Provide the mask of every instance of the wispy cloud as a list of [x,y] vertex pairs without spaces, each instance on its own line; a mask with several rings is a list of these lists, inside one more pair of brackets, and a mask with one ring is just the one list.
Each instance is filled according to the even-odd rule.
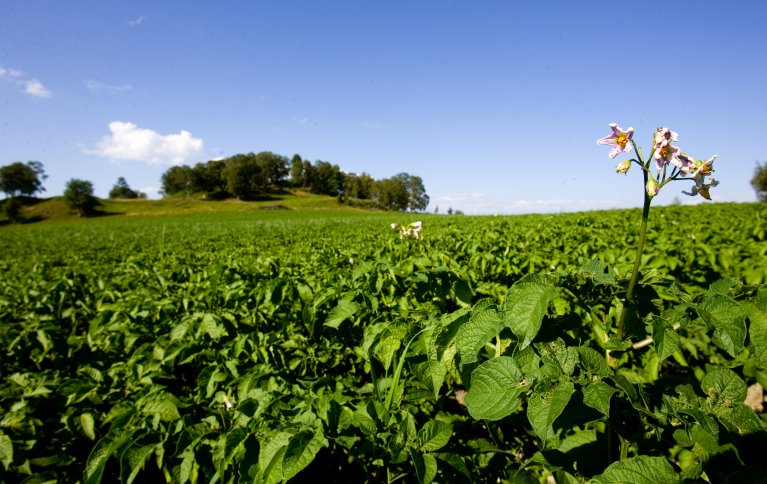
[[133,90],[133,87],[131,84],[111,84],[103,83],[99,81],[91,80],[85,80],[84,83],[87,89],[91,91],[125,92]]
[[38,79],[27,76],[24,71],[12,68],[7,68],[0,67],[0,79],[4,79],[12,84],[21,87],[25,93],[34,97],[43,98],[51,97],[51,92]]
[[51,92],[37,79],[31,79],[24,81],[25,87],[25,92],[33,96],[42,98],[46,98],[51,96]]
[[126,160],[141,161],[151,165],[192,163],[199,160],[203,151],[203,140],[199,138],[194,138],[190,132],[182,130],[177,134],[162,135],[150,129],[140,128],[131,122],[114,121],[109,124],[110,135],[104,136],[94,149],[85,149],[87,153],[113,160]]
[[130,20],[126,23],[131,27],[133,27],[141,25],[146,19],[146,17],[142,15],[136,18],[136,19]]

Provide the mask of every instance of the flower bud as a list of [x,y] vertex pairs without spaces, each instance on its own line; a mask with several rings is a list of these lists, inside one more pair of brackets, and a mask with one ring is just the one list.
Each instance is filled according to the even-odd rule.
[[616,172],[619,173],[627,173],[631,166],[631,160],[623,160],[623,161],[619,163],[616,167]]
[[649,197],[653,197],[657,194],[658,190],[658,185],[656,180],[652,177],[650,177],[647,182],[646,186],[646,190],[647,194]]

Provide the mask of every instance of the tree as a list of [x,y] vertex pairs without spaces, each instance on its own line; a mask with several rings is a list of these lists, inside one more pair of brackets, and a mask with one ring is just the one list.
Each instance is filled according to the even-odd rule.
[[760,202],[767,202],[767,161],[763,164],[758,163],[753,176],[751,180],[751,184],[756,192],[757,198]]
[[22,195],[31,196],[38,192],[45,191],[42,183],[47,177],[43,169],[42,163],[35,161],[28,161],[26,164],[21,162],[15,162],[7,166],[0,167],[0,189],[9,197],[13,197]]
[[197,163],[192,170],[192,191],[201,191],[205,193],[207,197],[220,198],[227,196],[227,181],[224,173],[226,166],[226,159],[218,159],[216,160],[211,160],[205,163]]
[[17,223],[22,219],[21,212],[22,205],[20,201],[17,197],[10,197],[3,201],[3,210],[10,223]]
[[343,189],[344,195],[349,198],[361,200],[368,200],[372,198],[375,184],[375,180],[368,174],[363,172],[362,174],[358,175],[354,173],[348,173],[344,174]]
[[400,173],[391,178],[381,180],[377,182],[374,198],[377,203],[388,210],[404,211],[408,210],[413,211],[424,211],[428,205],[429,197],[425,191],[421,177],[411,175],[407,173]]
[[359,191],[359,177],[354,173],[344,173],[343,190],[343,197],[348,198],[357,199]]
[[296,154],[291,158],[290,176],[291,184],[295,187],[304,187],[303,176],[303,161],[300,155]]
[[268,151],[264,151],[255,155],[255,159],[262,172],[266,185],[278,186],[282,186],[289,173],[287,158]]
[[303,160],[302,165],[302,187],[304,188],[311,187],[315,181],[316,175],[316,171],[314,167],[309,160]]
[[242,200],[245,200],[253,198],[260,194],[266,188],[266,178],[261,167],[258,162],[256,156],[252,153],[236,155],[227,159],[226,164],[225,174],[227,182],[227,191],[234,196]]
[[344,175],[338,166],[325,161],[315,161],[313,169],[313,175],[310,181],[310,188],[313,193],[335,196],[339,195],[343,190]]
[[192,169],[186,165],[180,165],[178,166],[173,166],[166,171],[161,177],[162,189],[166,195],[172,195],[185,192],[187,199],[192,191],[193,185]]
[[140,194],[136,190],[131,189],[129,185],[124,177],[119,177],[116,183],[110,191],[109,196],[110,199],[135,199],[139,198]]
[[91,214],[99,202],[93,195],[93,184],[89,181],[78,179],[70,179],[66,185],[64,193],[64,199],[69,208],[80,216],[86,216]]
[[380,180],[376,183],[376,187],[374,199],[379,205],[388,210],[399,211],[406,211],[408,207],[408,201],[409,199],[406,185],[401,178],[394,177]]
[[430,199],[425,190],[422,179],[418,176],[410,175],[406,173],[400,173],[397,177],[402,177],[407,189],[408,195],[408,209],[412,211],[424,211],[428,205]]

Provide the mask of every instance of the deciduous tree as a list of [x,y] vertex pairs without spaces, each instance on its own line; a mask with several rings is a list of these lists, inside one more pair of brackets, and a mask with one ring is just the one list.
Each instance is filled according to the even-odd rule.
[[192,170],[189,166],[183,165],[170,167],[161,177],[162,189],[166,195],[173,195],[179,193],[185,193],[187,197],[193,192],[193,181]]
[[264,191],[266,184],[266,178],[261,167],[253,153],[236,155],[227,159],[225,172],[227,183],[227,191],[234,196],[244,200],[256,197]]
[[140,196],[139,192],[132,189],[124,177],[119,177],[116,183],[112,188],[109,193],[109,199],[136,199]]
[[374,198],[377,203],[386,209],[400,211],[424,211],[428,205],[429,197],[426,192],[421,178],[407,173],[399,173],[393,177],[381,180],[376,183],[376,187]]
[[303,161],[300,155],[296,154],[291,158],[290,177],[292,186],[297,187],[304,187],[303,166]]
[[758,163],[751,180],[751,184],[756,193],[757,199],[761,202],[767,202],[767,161],[763,164]]
[[225,174],[226,164],[226,159],[218,159],[216,160],[211,160],[205,163],[197,163],[192,170],[192,191],[200,191],[204,192],[206,196],[214,198],[222,198],[228,195],[227,190],[227,182]]
[[64,199],[69,208],[80,216],[87,216],[91,214],[99,202],[93,195],[93,184],[89,181],[78,179],[72,179],[67,182],[64,193]]
[[42,163],[35,161],[28,161],[27,163],[17,162],[1,167],[0,168],[0,188],[7,196],[12,197],[25,195],[30,196],[45,190],[41,182],[47,178]]

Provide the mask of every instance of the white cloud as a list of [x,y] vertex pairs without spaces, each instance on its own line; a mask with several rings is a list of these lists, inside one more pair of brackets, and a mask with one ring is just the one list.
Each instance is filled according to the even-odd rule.
[[25,93],[35,97],[46,98],[51,96],[51,92],[44,86],[42,82],[35,78],[28,77],[23,71],[12,68],[4,68],[0,67],[0,77],[22,88]]
[[36,97],[46,98],[51,96],[51,92],[37,79],[31,79],[24,81],[26,93]]
[[110,135],[104,136],[94,149],[86,152],[114,160],[128,160],[141,161],[153,165],[190,163],[199,159],[203,151],[203,140],[199,138],[194,138],[190,132],[183,130],[176,134],[162,135],[150,129],[141,128],[130,122],[114,121],[109,123]]
[[120,92],[124,92],[131,91],[134,87],[130,84],[122,84],[118,85],[114,84],[108,84],[93,80],[85,80],[84,83],[87,89],[91,91],[99,91]]
[[130,20],[127,22],[129,26],[134,27],[140,25],[146,20],[146,16],[140,16],[134,20]]

